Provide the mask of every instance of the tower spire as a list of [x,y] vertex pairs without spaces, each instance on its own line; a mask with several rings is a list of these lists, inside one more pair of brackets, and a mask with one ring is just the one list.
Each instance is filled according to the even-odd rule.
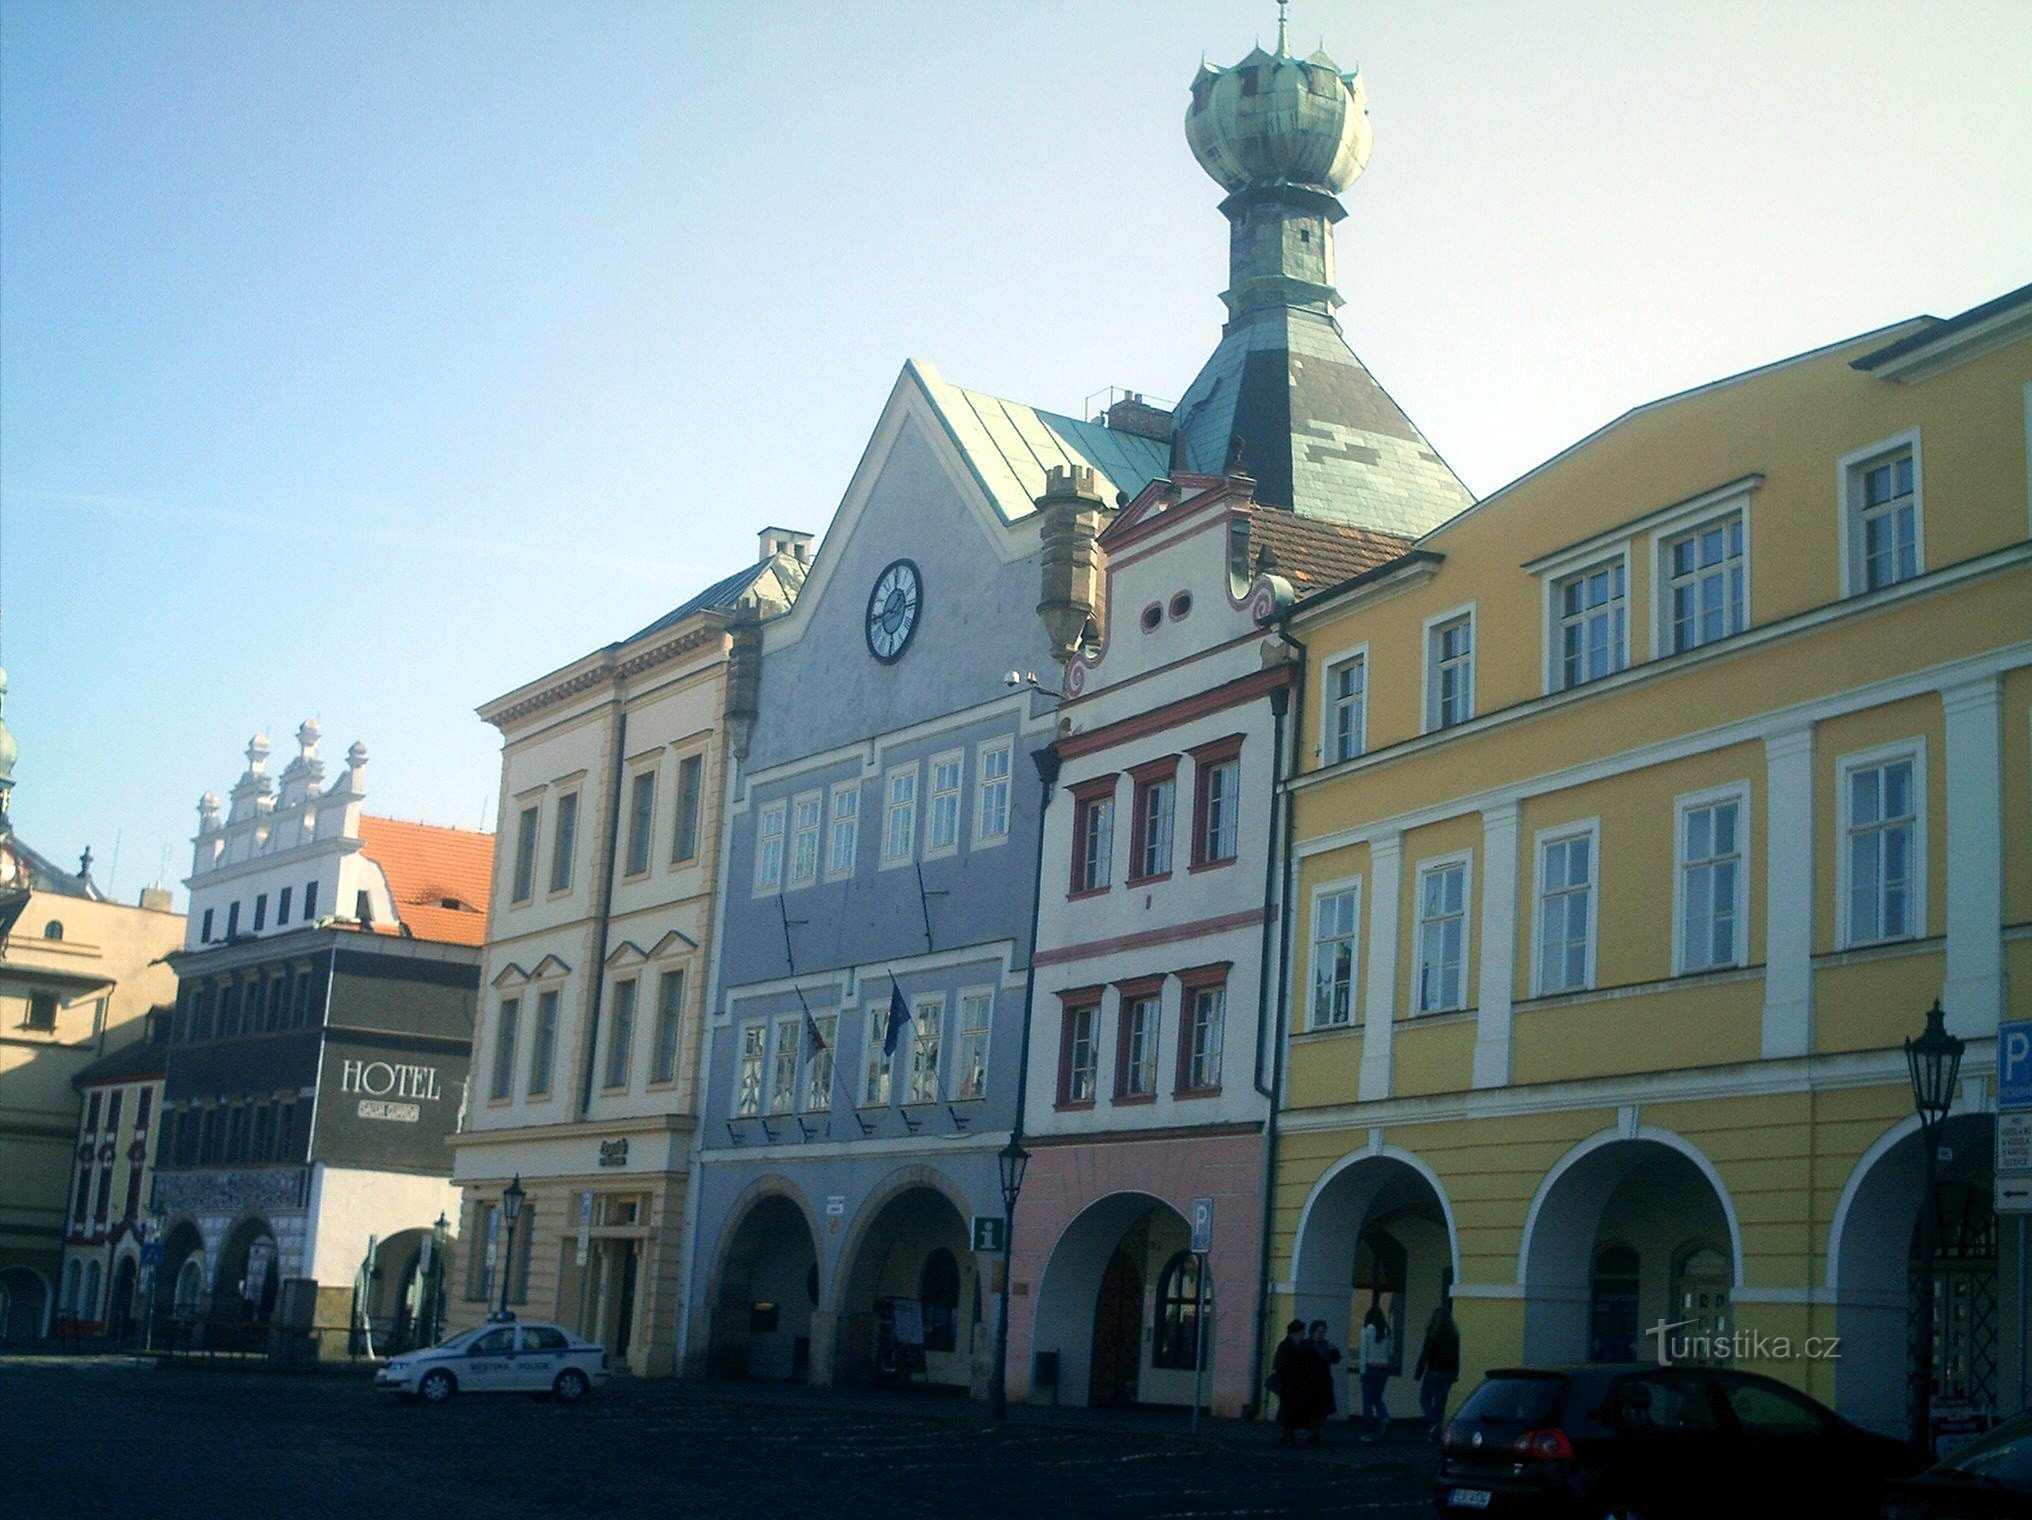
[[1279,10],[1277,48],[1277,57],[1289,57],[1288,36],[1288,12],[1289,0],[1279,0]]

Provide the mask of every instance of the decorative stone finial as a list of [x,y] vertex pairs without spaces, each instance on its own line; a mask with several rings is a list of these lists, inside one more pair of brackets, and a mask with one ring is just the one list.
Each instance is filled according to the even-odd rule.
[[295,736],[299,745],[301,757],[307,760],[314,758],[316,747],[321,737],[321,730],[315,718],[307,718],[299,727]]
[[81,882],[89,883],[91,878],[91,869],[94,859],[92,851],[88,844],[81,854],[78,874]]
[[348,766],[356,770],[362,768],[368,759],[368,751],[363,742],[355,741],[349,748],[347,754]]
[[270,752],[270,743],[264,732],[257,732],[250,740],[245,752],[250,772],[259,774],[263,768],[267,757]]
[[220,799],[214,791],[208,790],[202,794],[197,806],[200,817],[201,832],[209,832],[218,828],[220,821]]

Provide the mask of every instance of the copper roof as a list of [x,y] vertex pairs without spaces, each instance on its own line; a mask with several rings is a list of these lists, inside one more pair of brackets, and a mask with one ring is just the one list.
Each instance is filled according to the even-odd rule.
[[493,834],[363,815],[359,821],[364,854],[383,870],[402,925],[413,938],[472,946],[484,944],[495,840]]

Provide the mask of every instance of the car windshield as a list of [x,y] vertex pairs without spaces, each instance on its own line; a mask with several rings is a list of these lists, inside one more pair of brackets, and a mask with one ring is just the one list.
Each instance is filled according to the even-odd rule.
[[1568,1384],[1562,1376],[1497,1376],[1485,1381],[1470,1397],[1459,1412],[1459,1417],[1491,1424],[1511,1424],[1529,1427],[1553,1421],[1563,1404]]
[[478,1336],[490,1327],[482,1325],[467,1329],[440,1342],[435,1349],[444,1350],[463,1350]]
[[1941,1471],[1951,1470],[1990,1480],[2014,1488],[2032,1488],[2032,1425],[2021,1425],[2013,1429],[2001,1430],[1957,1453],[1941,1465]]

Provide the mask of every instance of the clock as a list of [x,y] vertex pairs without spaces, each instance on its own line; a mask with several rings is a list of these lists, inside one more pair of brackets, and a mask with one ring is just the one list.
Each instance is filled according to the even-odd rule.
[[918,567],[910,559],[898,559],[887,565],[877,578],[868,601],[865,630],[869,650],[877,660],[885,664],[893,663],[902,656],[917,628],[922,602],[922,584]]

